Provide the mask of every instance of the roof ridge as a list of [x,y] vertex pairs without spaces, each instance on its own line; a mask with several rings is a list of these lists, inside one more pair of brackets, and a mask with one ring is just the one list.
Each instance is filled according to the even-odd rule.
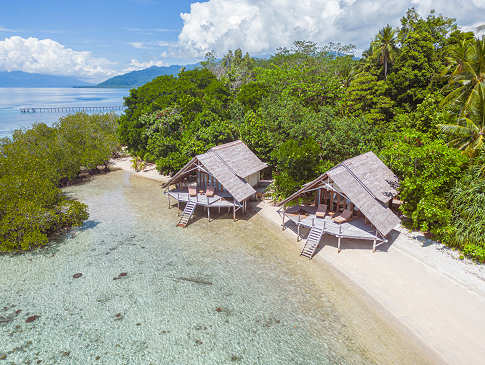
[[243,143],[241,140],[238,140],[230,142],[224,144],[212,147],[209,151],[213,151],[226,148],[229,147],[231,147],[235,145]]
[[215,151],[209,151],[211,152],[218,157],[225,166],[230,169],[233,174],[237,177],[241,178],[237,173],[219,154]]
[[379,200],[375,195],[361,180],[350,168],[350,167],[345,164],[346,160],[339,165],[342,165],[351,175],[364,189],[367,193],[373,197],[374,199],[379,201]]

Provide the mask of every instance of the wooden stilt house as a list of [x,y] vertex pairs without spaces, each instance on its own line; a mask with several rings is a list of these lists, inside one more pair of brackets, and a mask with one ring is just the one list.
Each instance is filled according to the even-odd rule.
[[185,227],[198,206],[203,207],[207,211],[209,221],[211,209],[216,208],[219,212],[224,209],[232,211],[234,221],[236,217],[236,212],[240,210],[245,212],[247,208],[247,201],[256,194],[255,188],[259,183],[261,170],[267,167],[241,140],[233,142],[211,148],[208,152],[195,157],[178,172],[163,186],[167,195],[170,208],[172,199],[176,199],[178,208],[184,207],[178,226]]
[[373,251],[380,244],[387,241],[388,234],[401,222],[391,209],[392,199],[397,195],[398,179],[390,169],[372,152],[368,152],[345,161],[336,166],[314,180],[306,184],[298,191],[278,204],[283,207],[282,212],[283,230],[285,226],[285,218],[289,218],[297,227],[298,241],[300,237],[300,228],[309,228],[309,233],[301,255],[312,258],[323,235],[327,234],[337,237],[339,252],[342,238],[369,240],[373,242]]

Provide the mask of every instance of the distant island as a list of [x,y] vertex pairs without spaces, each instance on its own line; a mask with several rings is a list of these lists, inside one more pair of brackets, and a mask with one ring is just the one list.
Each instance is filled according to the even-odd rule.
[[184,65],[158,66],[154,66],[144,69],[127,73],[113,77],[94,86],[100,88],[129,88],[138,87],[143,85],[162,75],[176,75],[184,68],[187,70],[192,70],[201,65],[198,63],[196,64]]
[[91,87],[96,86],[72,76],[49,75],[45,74],[29,73],[21,71],[0,71],[0,87],[37,88],[52,87],[72,87],[76,86],[87,87]]
[[20,71],[0,71],[0,87],[37,88],[49,88],[64,87],[68,88],[72,87],[77,88],[132,88],[141,86],[162,75],[176,75],[183,69],[188,70],[192,70],[201,65],[197,63],[188,65],[154,66],[144,69],[112,77],[98,84],[92,84],[75,77],[69,76],[54,75],[31,73]]

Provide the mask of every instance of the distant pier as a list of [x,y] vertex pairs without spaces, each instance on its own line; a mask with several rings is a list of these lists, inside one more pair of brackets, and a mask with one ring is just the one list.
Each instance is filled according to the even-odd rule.
[[57,113],[90,112],[99,112],[120,111],[125,108],[121,105],[114,105],[112,106],[68,106],[46,107],[25,107],[19,108],[20,112],[25,113],[35,113],[40,112]]

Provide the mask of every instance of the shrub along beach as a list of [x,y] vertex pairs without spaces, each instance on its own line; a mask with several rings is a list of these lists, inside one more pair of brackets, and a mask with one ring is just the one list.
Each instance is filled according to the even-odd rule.
[[81,225],[88,217],[87,205],[70,199],[63,194],[60,188],[74,181],[82,171],[93,174],[100,165],[106,165],[118,145],[115,133],[117,116],[111,114],[101,115],[89,115],[79,113],[62,118],[52,127],[42,124],[38,124],[26,131],[17,130],[11,139],[5,138],[0,143],[0,251],[13,251],[28,250],[45,245],[48,241],[48,235],[69,227]]

